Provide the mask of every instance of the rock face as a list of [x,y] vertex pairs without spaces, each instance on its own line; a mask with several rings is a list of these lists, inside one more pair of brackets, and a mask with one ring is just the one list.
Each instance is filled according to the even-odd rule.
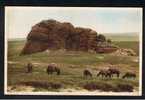
[[75,27],[70,23],[66,22],[62,22],[62,23],[52,19],[50,20],[44,20],[37,24],[33,26],[27,37],[27,41],[21,53],[22,54],[28,54],[45,51],[45,50],[49,49],[50,50],[64,49],[69,50],[75,50],[75,51],[79,50],[83,51],[94,50],[98,50],[96,49],[98,41],[103,42],[105,41],[105,36],[101,35],[98,35],[97,32],[91,29],[87,28]]

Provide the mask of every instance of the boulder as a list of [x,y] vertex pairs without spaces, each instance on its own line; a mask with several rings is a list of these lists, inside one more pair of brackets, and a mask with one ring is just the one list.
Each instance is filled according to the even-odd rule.
[[125,48],[120,48],[113,53],[112,54],[112,55],[123,56],[136,56],[136,52],[135,54],[134,50]]
[[[25,45],[21,52],[22,55],[27,54],[28,54],[45,51],[48,49],[51,50],[56,50],[60,49],[73,50],[77,51],[79,50],[84,51],[95,50],[97,46],[98,39],[97,38],[97,32],[89,28],[75,27],[70,23],[68,22],[61,22],[51,19],[49,20],[44,20],[34,25],[29,33],[27,37],[27,40]],[[106,38],[105,36],[99,35],[99,37]]]
[[97,42],[97,45],[95,51],[98,53],[111,53],[116,51],[117,49],[118,51],[118,47],[117,46],[110,43],[107,42],[109,41],[104,41],[106,42]]

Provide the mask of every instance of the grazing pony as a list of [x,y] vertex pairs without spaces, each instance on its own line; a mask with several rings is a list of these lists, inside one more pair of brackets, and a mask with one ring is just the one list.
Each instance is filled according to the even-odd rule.
[[108,70],[110,73],[112,77],[115,73],[119,79],[120,73],[121,72],[117,69],[113,68],[109,68]]
[[110,71],[106,70],[100,70],[98,74],[97,75],[98,78],[101,74],[102,77],[107,77],[111,78],[111,74]]
[[123,79],[128,78],[136,78],[136,74],[131,72],[129,72],[125,73],[122,77]]
[[87,69],[86,68],[83,72],[83,75],[87,77],[88,76],[92,77],[92,73]]
[[33,67],[32,63],[28,63],[26,67],[27,67],[27,73],[32,73],[33,68],[31,67]]
[[48,74],[53,74],[53,72],[56,72],[58,76],[59,74],[60,76],[60,70],[57,66],[57,64],[53,63],[51,64],[49,64],[46,71],[47,71]]

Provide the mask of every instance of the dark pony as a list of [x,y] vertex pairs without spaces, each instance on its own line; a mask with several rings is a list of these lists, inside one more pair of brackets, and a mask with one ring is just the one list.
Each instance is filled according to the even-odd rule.
[[109,68],[108,71],[110,71],[111,76],[115,75],[114,74],[118,77],[120,76],[120,71],[117,69],[113,68]]
[[111,74],[110,71],[106,70],[100,70],[98,74],[97,75],[98,78],[101,74],[102,77],[107,77],[111,78]]
[[26,67],[27,67],[27,73],[32,73],[33,68],[31,67],[33,67],[32,63],[28,63]]
[[49,74],[53,74],[53,72],[56,72],[58,76],[59,74],[60,76],[60,70],[57,66],[56,64],[52,63],[53,64],[49,64],[47,68],[47,73]]
[[136,74],[131,72],[129,72],[125,73],[122,77],[123,79],[126,78],[136,78]]
[[87,77],[88,76],[92,77],[92,73],[87,69],[85,69],[83,73],[83,75]]

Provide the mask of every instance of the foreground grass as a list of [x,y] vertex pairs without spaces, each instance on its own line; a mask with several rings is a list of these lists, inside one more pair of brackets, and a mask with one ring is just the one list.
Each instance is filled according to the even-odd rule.
[[[97,72],[98,71],[93,71],[93,77],[91,78],[87,78],[83,77],[82,73],[84,68],[82,67],[71,67],[64,65],[66,66],[61,67],[61,75],[59,76],[55,74],[51,75],[48,75],[46,72],[46,66],[37,66],[35,65],[33,73],[26,73],[26,70],[24,65],[20,64],[14,65],[15,64],[11,64],[9,65],[8,74],[8,85],[15,85],[19,84],[23,82],[41,82],[42,84],[45,83],[50,83],[61,84],[62,88],[79,88],[77,87],[83,88],[84,85],[92,82],[98,84],[103,84],[103,83],[107,84],[111,84],[112,86],[116,86],[118,84],[125,84],[127,83],[134,86],[137,90],[138,84],[138,78],[134,79],[127,79],[115,78],[115,77],[111,79],[98,77],[96,76]],[[45,89],[47,89],[46,87]],[[93,70],[93,67],[92,68]]]
[[[137,57],[120,56],[105,54],[98,54],[82,52],[76,52],[72,51],[66,52],[57,51],[45,52],[38,53],[24,56],[19,56],[20,53],[24,45],[25,41],[12,41],[8,43],[8,61],[12,63],[8,63],[8,85],[15,85],[19,84],[23,82],[37,82],[46,83],[44,82],[51,83],[49,82],[61,84],[62,88],[80,88],[87,83],[94,82],[97,84],[104,83],[111,84],[112,86],[116,86],[116,84],[124,84],[128,83],[128,84],[132,85],[138,90],[139,81],[138,77],[139,71],[139,66],[138,62],[133,62],[135,61],[131,60]],[[113,78],[111,79],[95,77],[99,68],[106,67],[107,67],[109,63],[116,65],[120,70],[122,72],[121,76],[127,71],[132,71],[136,73],[138,78],[134,79],[129,79]],[[61,75],[59,76],[55,75],[48,75],[46,72],[47,65],[52,62],[57,63],[60,67],[61,71]],[[126,48],[130,48],[138,52],[137,48],[138,44],[137,42],[114,42],[121,47]],[[84,78],[82,74],[85,68],[90,68],[93,74],[93,78]],[[30,62],[34,63],[34,69],[32,73],[26,73],[26,67],[25,67],[28,62]],[[39,91],[42,91],[40,87],[35,90]],[[57,91],[53,89],[52,89],[48,89],[46,90]]]

